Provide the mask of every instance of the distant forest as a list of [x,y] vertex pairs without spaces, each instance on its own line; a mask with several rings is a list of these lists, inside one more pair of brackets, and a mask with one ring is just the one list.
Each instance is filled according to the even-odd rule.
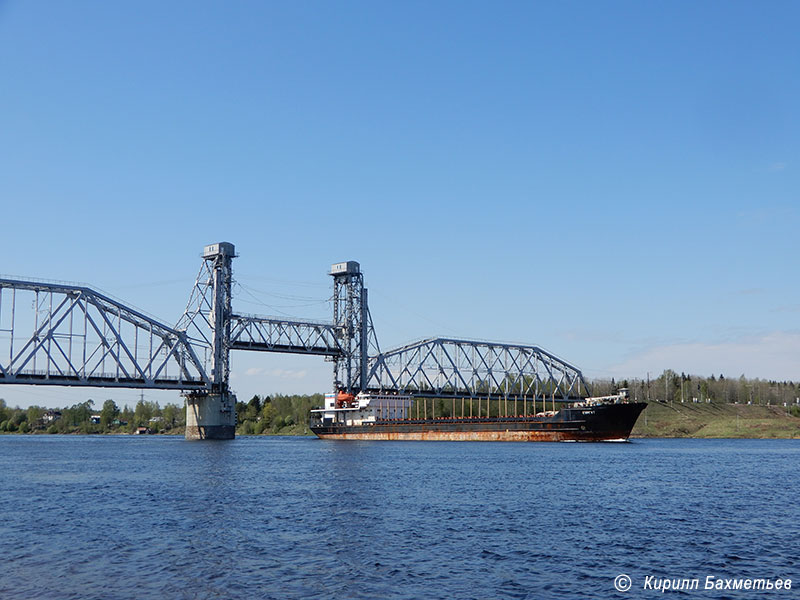
[[788,406],[792,404],[800,404],[800,383],[791,381],[779,381],[747,378],[743,376],[731,379],[723,375],[706,377],[677,373],[669,369],[653,379],[595,380],[589,382],[591,394],[597,396],[615,393],[622,388],[628,388],[631,399],[643,401],[692,402],[709,402],[713,403],[775,405]]
[[[78,433],[82,434],[105,433],[167,433],[182,434],[185,426],[185,407],[171,402],[162,407],[156,402],[141,400],[132,408],[127,406],[119,407],[113,399],[105,400],[100,408],[91,400],[58,409],[36,406],[25,409],[9,407],[4,399],[0,399],[0,433],[39,433],[62,434]],[[286,396],[279,394],[263,397],[255,395],[247,402],[237,402],[236,407],[238,421],[237,434],[283,433],[292,434],[307,432],[309,409],[323,405],[324,394]]]
[[[54,434],[77,433],[166,433],[181,434],[185,426],[185,411],[182,405],[170,403],[162,407],[156,402],[141,400],[132,408],[127,406],[119,407],[113,399],[107,399],[98,407],[93,400],[57,409],[35,406],[26,409],[9,407],[0,397],[0,433],[49,433]],[[599,379],[588,381],[591,395],[600,396],[616,393],[622,388],[627,388],[631,399],[654,402],[694,402],[785,406],[796,416],[800,416],[800,383],[795,382],[715,376],[703,377],[666,370],[660,376],[650,379],[605,380]],[[242,435],[309,433],[308,420],[310,409],[323,406],[324,395],[254,395],[249,401],[237,402],[237,434]],[[436,410],[436,415],[449,415],[449,401],[442,400]]]

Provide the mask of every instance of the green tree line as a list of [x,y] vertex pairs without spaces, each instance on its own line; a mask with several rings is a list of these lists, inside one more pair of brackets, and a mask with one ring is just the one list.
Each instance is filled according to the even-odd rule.
[[743,374],[737,378],[727,378],[723,374],[706,376],[689,375],[668,369],[656,377],[648,379],[606,380],[595,380],[589,383],[593,395],[598,396],[615,393],[621,388],[628,388],[630,397],[640,401],[671,402],[691,402],[784,406],[800,414],[800,383],[792,381],[783,381],[746,378]]
[[94,401],[90,399],[84,402],[57,409],[35,406],[25,409],[8,407],[4,399],[0,399],[0,433],[45,433],[58,434],[81,433],[133,433],[140,427],[145,427],[153,433],[166,432],[177,432],[185,426],[185,409],[181,406],[169,403],[162,407],[156,402],[140,400],[132,410],[126,405],[120,409],[113,399],[105,400],[99,410],[95,408]]
[[236,406],[237,418],[237,434],[244,435],[279,434],[309,434],[308,423],[311,409],[322,407],[324,402],[324,394],[302,395],[288,395],[276,394],[271,396],[254,395],[248,402],[237,402]]
[[[104,401],[101,407],[97,408],[92,400],[57,409],[38,406],[32,406],[26,409],[9,407],[0,397],[0,433],[50,433],[54,434],[135,433],[139,427],[146,427],[153,433],[182,433],[185,427],[185,407],[175,404],[168,404],[162,407],[156,402],[141,400],[132,409],[126,405],[121,408],[111,399]],[[241,435],[262,434],[309,434],[308,423],[311,408],[321,407],[324,402],[324,394],[304,395],[277,395],[268,396],[255,395],[247,402],[236,402],[237,433]]]

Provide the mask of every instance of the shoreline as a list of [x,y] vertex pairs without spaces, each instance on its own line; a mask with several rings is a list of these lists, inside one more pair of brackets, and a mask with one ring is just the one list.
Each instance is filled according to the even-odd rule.
[[[712,439],[800,439],[800,417],[793,415],[797,411],[790,406],[707,403],[678,403],[650,402],[639,418],[630,435],[630,439],[667,438]],[[314,437],[305,425],[294,424],[277,430],[257,434],[237,431],[237,437]],[[0,431],[0,435],[69,435],[134,436],[138,434],[125,431],[107,431],[87,432],[75,431],[55,433],[44,430],[25,431]],[[184,427],[178,426],[170,430],[137,435],[150,436],[184,436]]]

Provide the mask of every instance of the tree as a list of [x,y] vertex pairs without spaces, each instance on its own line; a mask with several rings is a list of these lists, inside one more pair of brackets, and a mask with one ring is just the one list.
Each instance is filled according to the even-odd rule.
[[162,411],[162,416],[163,416],[166,429],[171,429],[177,426],[182,420],[183,411],[178,405],[170,403],[165,405]]
[[250,420],[256,420],[262,408],[261,398],[258,395],[254,395],[248,403],[246,411],[246,418]]
[[235,411],[237,418],[237,422],[241,423],[244,419],[245,414],[247,409],[247,404],[243,402],[237,401],[235,404]]
[[27,422],[30,424],[31,428],[36,428],[41,426],[42,422],[41,420],[44,413],[45,409],[38,406],[31,406],[26,410],[27,418]]
[[158,404],[140,399],[137,403],[134,412],[134,421],[137,426],[149,426],[149,421],[154,415]]
[[264,402],[261,413],[261,422],[264,423],[264,428],[271,425],[273,420],[276,415],[276,411],[271,402]]
[[130,407],[126,404],[119,415],[120,421],[123,421],[127,423],[131,423],[134,418],[134,414]]
[[93,400],[90,399],[82,403],[76,404],[62,412],[65,413],[62,418],[69,419],[69,424],[76,426],[80,426],[82,423],[89,422],[93,408]]
[[104,402],[100,415],[100,419],[101,425],[104,429],[108,429],[112,425],[113,421],[117,418],[120,412],[114,400],[109,399]]

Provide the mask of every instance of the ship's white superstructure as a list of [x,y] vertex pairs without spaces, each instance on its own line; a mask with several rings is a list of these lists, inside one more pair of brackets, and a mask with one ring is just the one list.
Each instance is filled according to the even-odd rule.
[[333,423],[357,426],[373,423],[379,420],[396,419],[408,419],[412,398],[407,395],[372,393],[361,392],[357,395],[338,393],[325,393],[325,408],[312,410],[323,423],[333,424]]

